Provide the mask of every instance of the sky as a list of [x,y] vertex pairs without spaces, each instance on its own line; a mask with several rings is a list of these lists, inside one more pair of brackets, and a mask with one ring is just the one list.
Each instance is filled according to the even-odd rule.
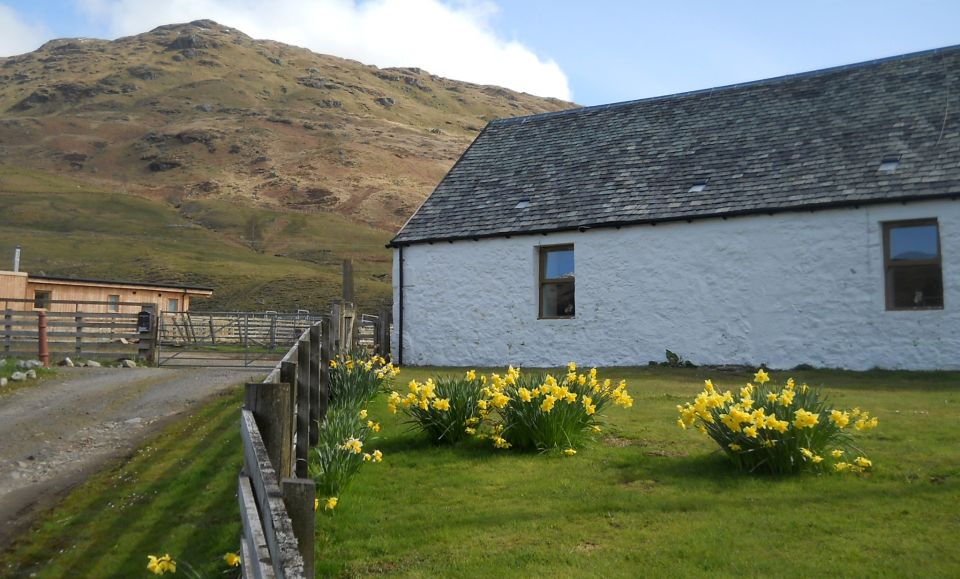
[[830,67],[960,43],[960,0],[806,0],[799,2],[760,0],[654,0],[160,0],[0,0],[0,57],[32,51],[49,39],[67,37],[115,38],[147,31],[159,25],[208,18],[246,33],[380,66],[417,66],[437,75],[593,105],[678,93]]

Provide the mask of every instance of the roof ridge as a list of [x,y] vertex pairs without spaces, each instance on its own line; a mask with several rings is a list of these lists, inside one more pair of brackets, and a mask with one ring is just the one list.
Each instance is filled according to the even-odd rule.
[[886,63],[913,59],[947,52],[960,51],[960,44],[896,55],[797,73],[783,75],[762,79],[669,94],[617,102],[542,113],[532,115],[494,119],[487,125],[501,125],[523,124],[527,122],[550,118],[624,107],[642,103],[655,102],[742,88],[775,84],[786,81],[835,73],[842,71],[869,67]]

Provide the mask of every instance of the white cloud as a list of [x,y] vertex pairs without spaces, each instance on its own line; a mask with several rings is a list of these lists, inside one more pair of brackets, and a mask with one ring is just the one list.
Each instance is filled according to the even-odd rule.
[[77,0],[82,10],[92,18],[107,23],[107,28],[115,35],[130,35],[143,32],[159,25],[208,18],[240,30],[256,38],[270,39],[305,47],[317,52],[354,59],[379,66],[418,66],[436,75],[483,84],[494,84],[543,96],[572,99],[567,77],[555,61],[541,58],[523,44],[499,37],[488,23],[498,7],[487,0],[462,0],[451,4],[436,0],[169,0],[163,2],[144,2],[140,0]]
[[33,24],[23,21],[18,13],[12,8],[4,4],[0,4],[0,56],[9,56],[21,54],[35,50],[53,35],[42,25]]

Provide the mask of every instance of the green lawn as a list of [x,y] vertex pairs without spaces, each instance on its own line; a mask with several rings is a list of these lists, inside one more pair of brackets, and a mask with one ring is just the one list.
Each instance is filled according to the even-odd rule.
[[[371,417],[384,423],[379,440],[369,446],[384,451],[384,463],[365,465],[333,513],[318,515],[318,576],[478,577],[689,576],[960,576],[960,554],[955,546],[960,529],[960,373],[851,372],[817,371],[790,373],[799,381],[825,385],[837,406],[861,406],[880,418],[880,427],[861,436],[861,445],[876,464],[872,475],[806,475],[789,478],[741,475],[733,470],[708,439],[676,427],[675,405],[693,398],[707,376],[722,386],[739,386],[749,375],[686,369],[646,368],[601,372],[602,376],[627,378],[636,403],[631,410],[612,409],[605,437],[570,458],[493,450],[474,440],[455,448],[434,447],[386,413],[385,397],[370,406]],[[0,568],[17,575],[35,571],[41,576],[145,576],[146,554],[165,552],[201,565],[213,576],[225,551],[236,548],[239,526],[234,492],[240,459],[236,395],[218,401],[190,419],[173,426],[124,465],[95,477],[61,504],[11,552],[2,557]],[[436,374],[436,369],[403,369],[399,383]],[[786,380],[787,374],[773,373],[774,380]]]

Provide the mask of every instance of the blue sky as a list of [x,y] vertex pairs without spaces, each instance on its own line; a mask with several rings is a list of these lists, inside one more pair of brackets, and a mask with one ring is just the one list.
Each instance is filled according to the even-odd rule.
[[0,56],[29,51],[50,38],[69,36],[110,38],[145,31],[156,25],[206,16],[261,38],[266,37],[382,66],[419,66],[442,76],[506,86],[536,94],[568,98],[589,105],[674,93],[794,73],[960,43],[960,1],[814,1],[794,2],[747,1],[662,1],[484,0],[169,0],[159,3],[131,0],[0,0],[0,40]]

